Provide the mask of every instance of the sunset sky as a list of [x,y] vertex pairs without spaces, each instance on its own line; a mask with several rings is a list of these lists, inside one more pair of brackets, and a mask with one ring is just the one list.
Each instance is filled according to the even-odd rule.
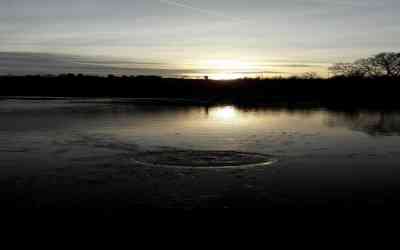
[[220,79],[247,76],[282,76],[314,71],[326,76],[326,68],[333,62],[348,61],[385,51],[398,51],[400,47],[400,19],[398,15],[400,8],[399,0],[196,0],[41,0],[0,0],[0,74],[47,73],[60,73],[64,71],[87,73],[105,72],[127,74],[156,74],[176,76],[199,76],[207,74]]

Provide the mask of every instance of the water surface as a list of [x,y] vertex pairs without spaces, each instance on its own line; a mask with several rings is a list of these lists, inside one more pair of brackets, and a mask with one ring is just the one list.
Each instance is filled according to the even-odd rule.
[[108,142],[137,148],[141,150],[149,150],[161,147],[191,150],[204,150],[215,151],[224,150],[259,153],[279,156],[283,159],[289,157],[329,157],[331,162],[348,156],[348,162],[355,158],[362,158],[366,161],[370,158],[378,158],[383,161],[398,161],[400,149],[400,117],[398,113],[390,112],[331,112],[323,109],[307,110],[289,110],[273,108],[242,109],[232,106],[199,107],[195,106],[163,106],[159,104],[139,104],[131,103],[117,104],[111,103],[109,99],[85,100],[60,98],[48,100],[37,99],[31,100],[11,99],[0,101],[0,114],[1,118],[0,129],[0,150],[2,166],[7,162],[16,162],[30,155],[42,160],[51,161],[63,155],[74,156],[66,154],[77,147],[90,155],[90,145]]
[[[267,204],[272,200],[297,203],[305,201],[344,200],[353,202],[356,196],[363,201],[384,202],[395,199],[400,177],[400,113],[390,111],[370,111],[337,112],[324,109],[290,109],[265,107],[261,108],[241,108],[229,105],[210,107],[191,105],[162,105],[158,102],[130,100],[103,99],[85,100],[63,98],[53,99],[27,99],[16,98],[0,100],[0,180],[13,183],[17,189],[28,190],[23,192],[33,193],[36,189],[38,195],[56,190],[61,186],[70,193],[75,189],[77,196],[86,195],[81,190],[91,190],[90,196],[103,190],[102,198],[114,189],[117,196],[128,193],[136,198],[125,199],[165,207],[199,207],[215,204],[219,207],[238,200],[246,200],[250,206],[261,200]],[[163,162],[170,160],[170,165],[183,160],[181,152],[193,152],[205,159],[227,155],[219,152],[234,152],[267,156],[279,160],[274,164],[251,169],[231,170],[204,169],[198,170],[168,170],[137,164],[137,156],[144,154],[147,158],[153,152],[161,152]],[[58,191],[45,201],[53,201],[62,197]],[[206,152],[212,152],[211,157],[206,156]],[[149,161],[157,163],[157,158]]]

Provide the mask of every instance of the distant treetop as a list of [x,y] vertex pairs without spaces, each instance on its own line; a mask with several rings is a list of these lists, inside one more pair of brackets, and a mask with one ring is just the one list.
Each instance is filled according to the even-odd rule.
[[367,77],[372,78],[381,77],[396,78],[400,78],[400,53],[390,52],[384,52],[371,57],[367,58],[360,59],[352,63],[338,63],[329,68],[329,70],[334,76],[355,77]]

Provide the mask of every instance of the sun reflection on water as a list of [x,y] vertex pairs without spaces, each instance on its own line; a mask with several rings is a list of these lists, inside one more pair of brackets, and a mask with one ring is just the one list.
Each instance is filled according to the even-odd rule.
[[238,113],[234,106],[225,106],[223,107],[219,107],[215,108],[210,111],[210,117],[217,120],[226,121],[231,121],[238,117]]

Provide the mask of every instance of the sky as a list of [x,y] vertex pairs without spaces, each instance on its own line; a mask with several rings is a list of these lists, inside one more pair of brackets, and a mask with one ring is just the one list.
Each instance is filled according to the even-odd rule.
[[336,62],[349,61],[386,51],[398,51],[400,47],[400,20],[397,16],[400,6],[400,1],[395,0],[203,0],[8,0],[0,0],[0,74],[47,73],[61,73],[68,70],[73,72],[86,73],[156,74],[176,76],[194,76],[211,75],[218,79],[245,76],[282,76],[314,71],[324,76],[329,65]]

